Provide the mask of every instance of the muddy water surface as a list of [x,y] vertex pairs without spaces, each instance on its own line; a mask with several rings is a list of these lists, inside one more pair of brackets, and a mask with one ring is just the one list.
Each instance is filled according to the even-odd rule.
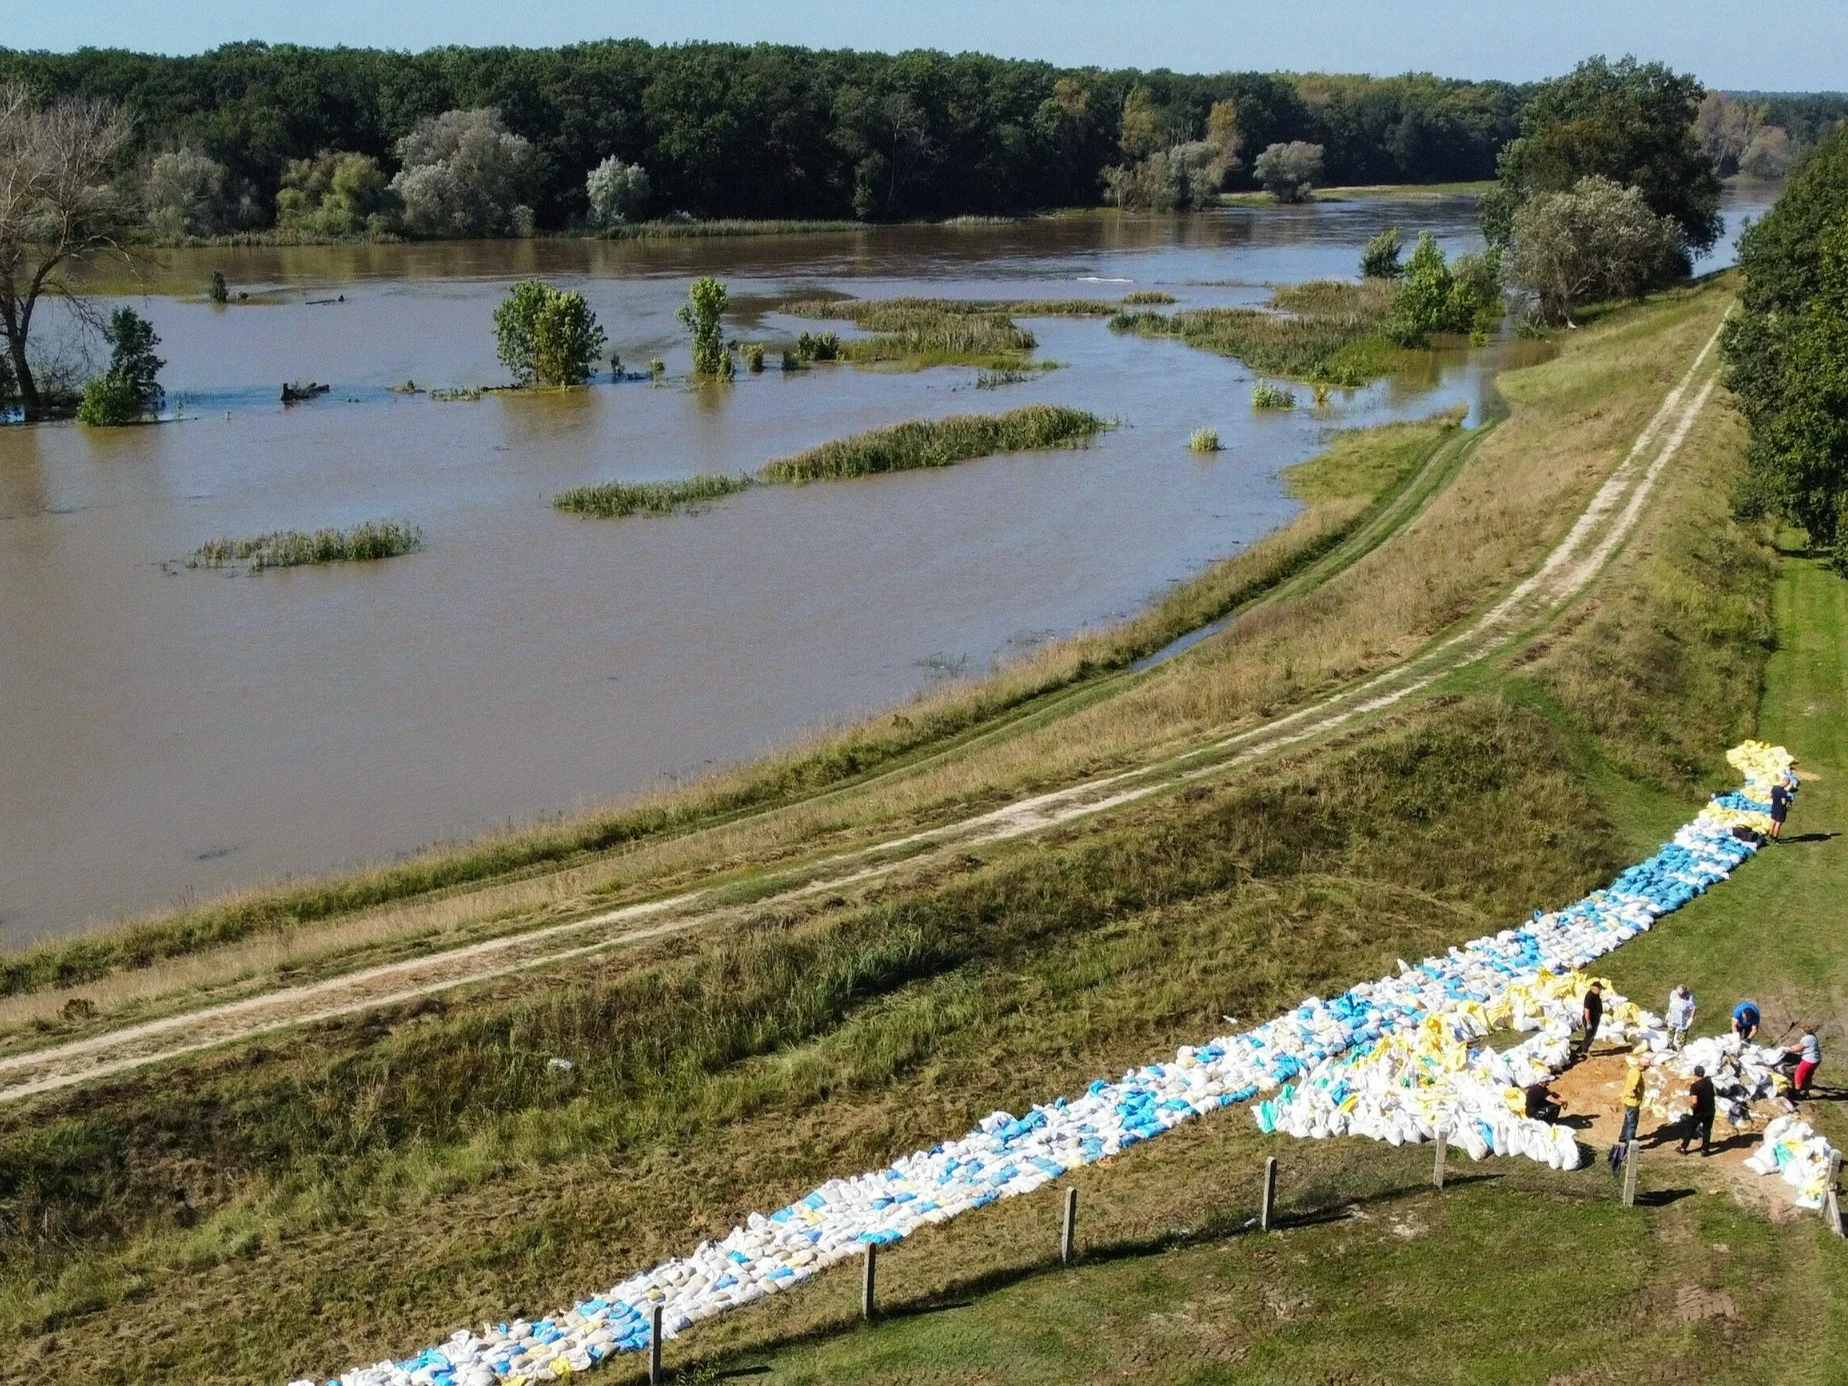
[[[1019,225],[889,230],[843,235],[615,244],[576,241],[165,253],[143,264],[132,301],[154,321],[186,421],[115,432],[56,425],[0,429],[0,942],[14,943],[264,880],[386,859],[436,841],[596,803],[742,760],[1085,626],[1120,618],[1291,516],[1277,472],[1317,450],[1336,427],[1483,404],[1487,354],[1434,355],[1404,377],[1287,414],[1253,414],[1249,370],[1176,344],[1114,337],[1101,320],[1034,320],[1042,358],[1064,364],[1030,382],[979,392],[968,369],[899,374],[839,368],[741,378],[732,388],[604,383],[580,393],[445,403],[389,389],[500,381],[488,320],[508,281],[536,273],[586,292],[628,366],[659,356],[677,377],[688,357],[672,315],[694,274],[720,274],[740,301],[734,331],[771,341],[804,326],[765,309],[779,297],[830,288],[867,296],[1102,297],[1160,287],[1187,304],[1258,302],[1266,284],[1351,273],[1361,242],[1387,223],[1435,229],[1452,252],[1475,244],[1470,203],[1351,203],[1176,219],[1067,218]],[[1080,405],[1122,421],[1093,446],[839,484],[758,489],[689,516],[600,521],[556,513],[552,496],[582,483],[743,469],[823,440],[906,418],[1015,407],[1035,400]],[[184,569],[179,560],[205,539],[371,519],[421,525],[428,550],[389,562],[250,574]],[[329,395],[287,410],[276,400],[282,380],[331,381]],[[200,293],[215,267],[251,300],[215,308]],[[1218,428],[1228,450],[1201,458],[1185,442],[1199,426]]]

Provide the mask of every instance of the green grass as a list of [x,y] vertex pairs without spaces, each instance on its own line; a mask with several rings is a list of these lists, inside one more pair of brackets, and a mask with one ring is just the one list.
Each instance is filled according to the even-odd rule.
[[1252,408],[1286,410],[1294,408],[1296,401],[1292,391],[1273,382],[1262,381],[1254,386],[1251,398]]
[[1393,289],[1376,281],[1354,284],[1323,281],[1276,291],[1271,310],[1240,308],[1187,309],[1169,313],[1125,310],[1111,319],[1112,330],[1181,340],[1190,346],[1239,359],[1256,371],[1314,383],[1342,386],[1360,386],[1388,372],[1397,358],[1394,349],[1381,333],[1390,310]]
[[1199,453],[1214,453],[1222,450],[1222,443],[1216,430],[1202,428],[1194,431],[1189,442],[1190,450]]
[[[865,365],[876,364],[921,369],[944,365],[976,366],[998,372],[1023,369],[1038,341],[1013,319],[1023,317],[1108,317],[1121,305],[1101,299],[1022,300],[984,300],[902,297],[889,299],[822,298],[785,301],[777,306],[784,313],[814,319],[848,321],[872,336],[839,342],[839,359]],[[1170,295],[1152,294],[1135,301],[1173,303]]]
[[424,547],[420,529],[387,521],[368,521],[346,530],[324,528],[311,532],[277,531],[242,540],[223,538],[207,541],[185,559],[187,567],[218,567],[244,562],[252,572],[270,568],[382,559],[412,552]]
[[841,439],[766,464],[758,474],[766,482],[800,482],[842,479],[878,473],[948,465],[957,461],[1009,452],[1072,446],[1109,427],[1108,421],[1085,411],[1049,405],[1033,405],[997,416],[971,415],[924,421],[910,421]]
[[553,502],[558,509],[605,518],[625,517],[636,513],[667,514],[705,503],[748,489],[754,483],[748,475],[704,474],[670,481],[638,483],[612,482],[571,489],[558,495]]

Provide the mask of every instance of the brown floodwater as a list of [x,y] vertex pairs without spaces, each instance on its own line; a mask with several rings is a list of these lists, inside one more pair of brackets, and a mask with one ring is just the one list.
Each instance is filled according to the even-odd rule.
[[[1492,352],[1433,354],[1407,375],[1290,413],[1253,413],[1248,369],[1177,344],[1115,336],[1100,319],[1033,320],[1041,357],[1063,368],[988,392],[964,368],[893,374],[838,366],[694,389],[675,312],[694,274],[719,274],[739,301],[733,330],[772,341],[804,326],[766,308],[786,294],[1102,297],[1159,287],[1188,304],[1259,302],[1265,284],[1352,273],[1361,242],[1385,225],[1430,226],[1453,252],[1475,242],[1468,202],[1354,203],[1181,218],[1085,218],[806,236],[616,243],[568,241],[161,252],[138,265],[130,301],[154,321],[181,421],[110,432],[60,424],[0,428],[0,942],[12,944],[285,876],[326,872],[695,777],[904,699],[945,677],[977,674],[1048,639],[1125,616],[1293,515],[1277,476],[1343,427],[1485,403]],[[604,521],[557,513],[552,496],[583,483],[741,470],[834,437],[907,418],[1009,408],[1038,400],[1082,406],[1122,421],[1092,446],[841,483],[756,489],[692,515]],[[498,382],[489,318],[508,282],[533,274],[585,291],[628,367],[663,358],[670,383],[602,383],[582,392],[444,402],[388,388]],[[388,562],[262,572],[187,570],[181,560],[205,539],[373,519],[420,525],[428,548]],[[329,381],[327,396],[285,409],[282,381]],[[215,268],[251,300],[214,307],[202,293]],[[1186,443],[1195,428],[1217,428],[1227,450],[1200,457]]]

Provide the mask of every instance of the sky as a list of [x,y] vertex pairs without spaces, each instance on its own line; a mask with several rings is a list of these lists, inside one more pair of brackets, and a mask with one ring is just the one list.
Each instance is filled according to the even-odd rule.
[[886,50],[922,47],[1043,59],[1063,65],[1163,67],[1196,72],[1255,69],[1394,73],[1421,69],[1449,76],[1527,80],[1557,74],[1590,53],[1658,59],[1728,90],[1848,90],[1848,0],[1275,0],[959,0],[512,0],[7,0],[0,46],[65,51],[88,45],[184,54],[239,40],[418,49],[447,44],[551,45],[618,36],[668,42],[700,39]]

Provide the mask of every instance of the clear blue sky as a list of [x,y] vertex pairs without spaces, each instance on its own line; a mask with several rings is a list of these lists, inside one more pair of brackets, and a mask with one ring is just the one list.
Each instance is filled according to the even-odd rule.
[[239,39],[417,49],[443,44],[551,45],[596,38],[755,40],[888,50],[924,47],[1031,57],[1072,65],[1171,67],[1178,70],[1281,69],[1392,73],[1410,70],[1522,80],[1558,73],[1593,51],[1661,59],[1718,87],[1795,90],[1848,89],[1848,0],[1280,0],[905,0],[336,0],[9,0],[0,45],[64,51],[89,44],[185,54]]

